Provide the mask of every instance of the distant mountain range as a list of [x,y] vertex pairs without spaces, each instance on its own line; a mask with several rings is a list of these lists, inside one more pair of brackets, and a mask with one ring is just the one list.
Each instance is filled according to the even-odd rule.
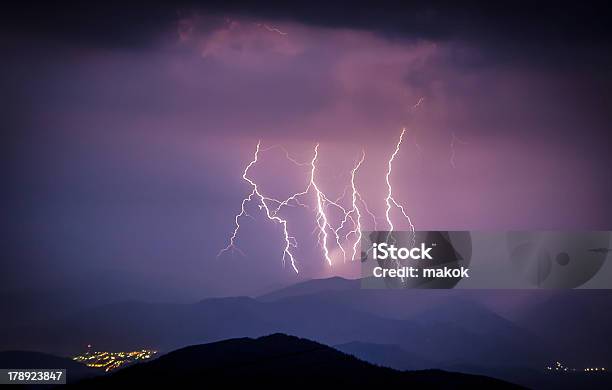
[[[0,349],[21,349],[38,350],[66,356],[82,352],[88,343],[99,350],[120,351],[148,348],[168,352],[188,346],[241,337],[258,337],[276,333],[289,334],[336,346],[341,350],[373,363],[399,369],[442,368],[489,375],[528,385],[535,383],[532,379],[540,376],[546,365],[556,360],[582,367],[586,364],[609,367],[612,354],[605,341],[612,322],[612,298],[597,292],[586,291],[540,292],[511,317],[499,315],[515,300],[526,293],[521,291],[413,290],[365,290],[360,288],[360,280],[330,278],[301,283],[255,298],[245,297],[213,298],[190,304],[127,302],[99,306],[83,310],[59,320],[4,329],[0,335]],[[516,381],[521,372],[530,373],[528,382]]]
[[81,387],[152,386],[205,387],[217,384],[231,388],[242,386],[250,388],[262,386],[290,388],[312,386],[327,387],[340,385],[344,387],[355,386],[362,388],[369,386],[413,386],[421,388],[482,388],[510,389],[518,386],[502,381],[482,376],[456,373],[434,370],[403,372],[373,365],[324,345],[308,340],[280,334],[256,338],[241,338],[187,347],[167,354],[155,360],[123,369],[111,375],[80,382]]
[[356,290],[360,288],[360,280],[352,280],[339,277],[330,277],[332,278],[316,279],[307,281],[283,288],[277,290],[267,294],[259,296],[257,299],[264,302],[275,301],[286,298],[298,296],[314,294],[333,291],[339,291]]
[[397,345],[429,362],[457,361],[474,364],[485,361],[495,364],[531,363],[542,364],[548,356],[542,353],[547,349],[537,338],[509,321],[492,313],[482,305],[466,300],[453,300],[452,305],[442,300],[436,305],[442,305],[440,310],[426,304],[409,319],[390,318],[377,311],[383,306],[394,305],[400,312],[412,302],[423,304],[420,298],[414,299],[409,292],[350,290],[328,290],[302,295],[293,295],[266,301],[245,297],[207,299],[194,304],[166,304],[133,302],[107,305],[83,311],[62,321],[29,329],[20,328],[8,341],[13,343],[12,348],[41,349],[63,355],[72,354],[90,343],[100,350],[131,350],[147,347],[168,352],[188,345],[240,337],[255,337],[278,332],[304,337],[332,345],[357,341],[369,343]]

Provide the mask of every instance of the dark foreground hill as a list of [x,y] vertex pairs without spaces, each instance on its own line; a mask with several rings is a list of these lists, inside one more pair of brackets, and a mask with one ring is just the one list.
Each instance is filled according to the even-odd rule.
[[256,338],[241,338],[188,347],[167,354],[153,361],[126,368],[112,375],[83,381],[79,384],[84,387],[135,386],[171,385],[191,387],[218,384],[232,388],[236,386],[247,386],[251,388],[263,385],[289,388],[309,386],[327,386],[333,384],[350,385],[362,387],[369,385],[378,386],[396,385],[444,388],[518,388],[512,384],[483,376],[454,373],[437,370],[403,372],[373,365],[324,345],[308,340],[280,334]]

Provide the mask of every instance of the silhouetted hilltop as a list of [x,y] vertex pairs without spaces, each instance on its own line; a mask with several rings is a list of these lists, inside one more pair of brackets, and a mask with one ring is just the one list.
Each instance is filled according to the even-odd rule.
[[479,386],[502,388],[516,388],[516,386],[506,382],[481,376],[431,370],[412,372],[402,372],[373,365],[324,345],[308,340],[282,334],[275,334],[255,339],[241,338],[187,347],[167,354],[155,360],[127,368],[109,376],[84,381],[79,384],[86,387],[97,386],[115,386],[136,385],[140,387],[151,385],[207,386],[214,383],[226,386],[247,386],[251,387],[260,385],[285,387],[324,386],[335,384],[360,386],[373,385],[409,385],[441,388],[473,388]]
[[379,344],[354,341],[333,346],[338,350],[356,357],[367,362],[377,365],[380,365],[398,370],[415,370],[430,369],[436,367],[437,362],[433,362],[421,356],[403,349],[396,345],[390,344]]

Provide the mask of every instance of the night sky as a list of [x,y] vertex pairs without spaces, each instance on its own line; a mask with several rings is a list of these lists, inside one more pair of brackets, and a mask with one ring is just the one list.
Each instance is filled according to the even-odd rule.
[[[215,256],[226,245],[242,200],[252,189],[240,178],[260,138],[263,146],[283,145],[298,161],[310,161],[315,143],[320,142],[320,183],[331,196],[340,196],[349,179],[350,170],[364,148],[367,157],[357,183],[375,214],[384,215],[384,165],[403,127],[408,130],[392,176],[397,198],[405,205],[417,229],[509,230],[513,229],[612,230],[611,130],[612,108],[612,50],[608,11],[581,3],[565,8],[553,3],[535,9],[518,5],[459,6],[452,3],[375,2],[366,3],[342,2],[317,6],[302,1],[290,6],[265,2],[257,6],[235,2],[133,5],[129,7],[112,2],[88,6],[69,3],[4,7],[0,22],[1,64],[1,251],[0,296],[24,303],[41,296],[67,302],[99,303],[133,299],[194,301],[208,296],[254,294],[315,277],[359,275],[355,263],[326,265],[316,244],[312,211],[288,210],[292,231],[299,240],[299,276],[281,262],[280,231],[253,206],[236,243],[245,254]],[[252,171],[266,193],[282,198],[307,185],[308,169],[287,163],[281,149],[270,149]]]

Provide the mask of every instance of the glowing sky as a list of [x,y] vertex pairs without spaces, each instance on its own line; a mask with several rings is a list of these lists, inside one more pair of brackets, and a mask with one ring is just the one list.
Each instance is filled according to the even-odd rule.
[[[144,46],[132,46],[12,43],[19,51],[8,60],[3,76],[12,99],[3,108],[9,126],[5,157],[12,168],[7,175],[9,269],[17,276],[36,268],[32,278],[6,280],[5,289],[42,288],[58,284],[70,289],[89,282],[114,285],[110,296],[190,299],[207,295],[250,294],[308,278],[335,275],[356,275],[350,263],[330,269],[315,244],[311,211],[290,210],[292,230],[301,243],[297,254],[303,271],[296,277],[290,267],[282,268],[279,229],[252,210],[255,219],[246,220],[237,244],[246,255],[215,257],[231,233],[241,200],[252,190],[240,177],[260,138],[263,147],[281,144],[299,161],[310,160],[315,143],[320,143],[320,184],[330,196],[339,196],[350,181],[350,171],[365,149],[366,157],[356,181],[372,210],[383,220],[386,164],[403,126],[407,128],[405,143],[394,163],[394,196],[405,205],[417,229],[610,229],[610,197],[607,92],[610,81],[582,68],[555,65],[552,61],[528,61],[524,55],[513,55],[511,45],[494,49],[477,41],[429,36],[394,36],[356,27],[314,25],[290,20],[191,12],[179,14]],[[266,151],[251,172],[267,193],[282,198],[308,184],[308,168],[287,163],[281,150]]]

